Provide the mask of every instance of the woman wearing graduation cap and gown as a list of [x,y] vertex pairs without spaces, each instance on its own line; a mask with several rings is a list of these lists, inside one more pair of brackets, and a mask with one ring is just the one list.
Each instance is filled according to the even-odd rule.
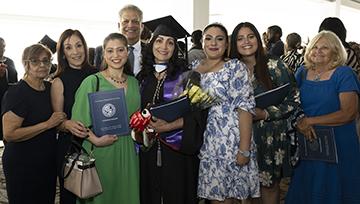
[[[198,200],[196,195],[198,168],[199,162],[197,155],[202,142],[202,134],[205,127],[207,112],[199,110],[189,112],[183,117],[171,122],[167,122],[159,118],[153,118],[149,125],[155,132],[160,133],[167,132],[178,129],[180,138],[170,145],[164,140],[155,139],[152,144],[146,148],[142,148],[140,152],[140,191],[142,204],[197,204]],[[178,58],[178,48],[176,44],[176,39],[174,24],[169,25],[160,24],[156,28],[150,42],[144,50],[142,54],[143,58],[142,69],[138,76],[140,82],[141,96],[141,105],[143,109],[151,105],[157,104],[171,100],[177,97],[179,93],[175,91],[178,83],[182,80],[183,73],[188,71],[185,60]]]

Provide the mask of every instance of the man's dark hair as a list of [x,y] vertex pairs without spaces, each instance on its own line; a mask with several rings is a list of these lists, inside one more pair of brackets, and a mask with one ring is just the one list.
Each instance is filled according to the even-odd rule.
[[268,28],[269,31],[274,33],[275,34],[279,34],[279,38],[282,37],[282,30],[279,26],[275,25],[271,26]]
[[201,44],[202,32],[201,30],[197,30],[193,31],[191,35],[191,39],[192,43],[197,44],[195,45]]

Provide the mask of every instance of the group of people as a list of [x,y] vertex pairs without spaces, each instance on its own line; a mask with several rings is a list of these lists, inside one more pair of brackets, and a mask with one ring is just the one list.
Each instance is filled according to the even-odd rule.
[[[105,39],[95,55],[100,56],[102,60],[100,72],[89,63],[87,43],[80,31],[69,29],[62,33],[56,47],[58,66],[51,84],[45,80],[50,71],[52,54],[48,47],[38,44],[31,45],[24,50],[22,60],[26,75],[15,85],[8,88],[2,104],[3,129],[5,145],[3,163],[9,203],[54,203],[57,177],[60,185],[60,204],[80,203],[183,204],[197,204],[201,198],[213,204],[230,204],[239,201],[246,203],[279,203],[279,183],[283,177],[292,177],[286,200],[287,204],[306,203],[360,203],[360,189],[355,187],[360,185],[360,150],[355,121],[358,111],[359,80],[352,69],[345,65],[348,56],[341,37],[326,29],[320,31],[308,44],[303,60],[292,69],[278,56],[268,53],[280,51],[278,39],[263,45],[262,37],[256,27],[250,22],[239,23],[229,37],[227,29],[220,23],[208,24],[195,38],[202,41],[202,46],[194,45],[193,49],[201,49],[204,55],[189,62],[179,58],[176,33],[167,23],[159,24],[153,31],[152,37],[148,43],[142,43],[140,39],[143,17],[142,11],[134,5],[127,5],[119,11],[119,33],[111,33]],[[169,144],[165,138],[157,138],[147,147],[135,143],[130,136],[104,135],[95,135],[91,128],[93,122],[91,117],[88,94],[98,91],[124,89],[128,116],[150,106],[170,101],[179,96],[194,72],[200,76],[198,86],[218,102],[205,109],[195,105],[188,113],[173,121],[166,121],[161,118],[153,118],[147,126],[158,134],[174,132],[178,149]],[[96,160],[96,166],[103,190],[102,194],[86,199],[81,199],[65,189],[62,174],[62,166],[72,140],[80,141],[84,148],[92,152]],[[305,137],[310,140],[316,138],[315,128],[324,127],[334,128],[338,159],[338,163],[300,160],[295,168],[290,165],[291,149],[294,145],[287,135],[291,121],[297,133],[294,137]],[[256,106],[255,96],[285,84],[290,84],[290,89],[281,103],[262,108]],[[268,29],[269,39],[280,38],[277,25]],[[298,42],[288,46],[297,49]],[[292,38],[299,39],[294,33]]]

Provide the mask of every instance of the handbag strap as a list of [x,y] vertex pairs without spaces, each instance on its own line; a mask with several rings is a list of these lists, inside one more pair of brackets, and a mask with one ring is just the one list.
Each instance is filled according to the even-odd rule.
[[[94,75],[96,78],[96,88],[95,92],[98,92],[99,91],[100,83],[99,76],[98,78],[97,74],[94,74]],[[93,151],[94,147],[94,146],[91,142],[91,153]],[[92,125],[91,125],[87,128],[91,129],[92,127]]]
[[[71,154],[71,149],[74,149],[76,154],[77,154],[75,158],[74,158],[70,167],[69,171],[65,173],[65,170],[66,162],[63,163],[62,170],[62,175],[63,179],[67,178],[70,174],[79,158],[82,152],[90,156],[90,155],[82,145],[73,138],[73,135],[71,138],[71,143],[67,152]],[[99,91],[100,83],[99,77],[95,74],[94,75],[96,78],[96,88],[95,92],[97,92]],[[92,145],[91,143],[91,152],[93,151],[94,147],[93,143]],[[93,126],[91,125],[87,128],[91,128]]]
[[[76,156],[73,160],[71,165],[68,171],[68,172],[65,173],[65,170],[66,162],[63,163],[62,170],[62,175],[63,179],[67,178],[70,174],[74,167],[76,163],[76,161],[78,161],[81,154],[84,153],[90,156],[90,155],[86,149],[79,143],[73,138],[71,138],[71,142],[68,153],[69,152],[71,152],[71,148],[73,148],[75,150]],[[93,148],[93,144],[91,148],[92,150]],[[68,154],[67,156],[69,156]]]
[[98,76],[96,75],[98,74],[94,74],[94,75],[96,78],[96,88],[95,92],[98,92],[99,91],[100,81]]

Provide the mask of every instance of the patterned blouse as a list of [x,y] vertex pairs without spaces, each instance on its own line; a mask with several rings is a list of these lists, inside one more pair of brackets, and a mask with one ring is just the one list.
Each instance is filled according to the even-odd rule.
[[285,54],[280,57],[281,60],[287,65],[290,70],[294,73],[296,72],[297,68],[304,64],[304,58],[301,54],[296,51],[298,50],[291,50],[293,51],[289,51]]
[[353,49],[349,48],[346,48],[346,51],[348,55],[347,60],[345,64],[346,65],[352,68],[355,72],[358,77],[360,76],[360,66],[359,61],[360,61],[357,57]]

